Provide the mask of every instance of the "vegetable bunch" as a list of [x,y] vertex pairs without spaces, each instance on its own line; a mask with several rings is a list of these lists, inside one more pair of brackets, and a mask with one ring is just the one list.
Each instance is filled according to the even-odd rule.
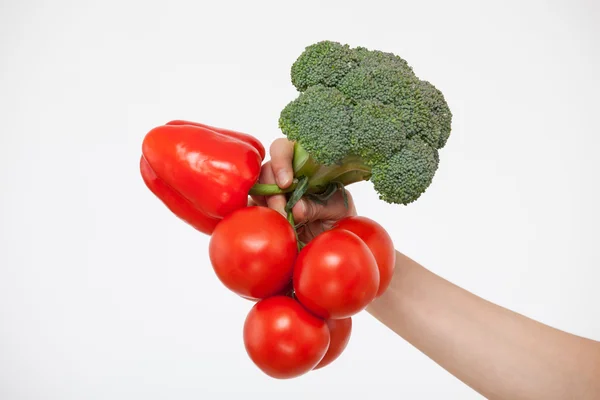
[[[365,217],[347,217],[305,244],[298,240],[292,208],[303,196],[324,203],[339,190],[345,198],[345,187],[355,182],[370,181],[382,201],[406,205],[418,199],[431,184],[440,162],[439,152],[449,139],[452,115],[441,92],[430,83],[418,78],[406,61],[393,54],[324,41],[307,47],[292,66],[291,79],[300,94],[281,111],[279,125],[284,135],[294,143],[293,169],[294,181],[287,189],[257,182],[266,153],[263,145],[251,135],[194,122],[176,120],[152,129],[143,140],[140,172],[147,187],[175,215],[198,231],[210,236],[209,257],[217,278],[232,292],[255,303],[248,313],[243,330],[245,347],[250,358],[266,375],[281,379],[297,377],[329,364],[346,348],[352,329],[352,317],[363,310],[389,287],[395,263],[395,251],[391,238],[381,225]],[[249,195],[267,196],[285,194],[288,200],[284,216],[269,208],[249,205]]]
[[384,293],[391,281],[395,260],[395,251],[391,238],[381,225],[368,218],[355,216],[342,219],[330,230],[320,234],[306,244],[299,242],[290,209],[306,192],[306,184],[298,185],[288,194],[287,217],[269,208],[249,205],[250,192],[268,195],[271,188],[257,183],[265,150],[258,140],[249,135],[186,121],[173,121],[148,131],[143,142],[140,170],[147,187],[177,216],[202,233],[210,235],[209,256],[214,272],[225,287],[237,295],[256,303],[249,311],[243,328],[243,338],[249,358],[267,375],[280,379],[293,378],[327,365],[339,357],[348,344],[352,328],[352,316],[362,311],[377,297]]

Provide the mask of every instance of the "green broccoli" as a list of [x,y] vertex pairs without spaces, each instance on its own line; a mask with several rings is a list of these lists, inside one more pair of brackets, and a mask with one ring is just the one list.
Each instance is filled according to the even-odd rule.
[[305,176],[308,180],[308,193],[321,193],[333,184],[343,186],[359,181],[370,180],[381,199],[389,203],[408,204],[419,198],[430,185],[439,164],[438,150],[444,147],[450,134],[452,115],[442,93],[430,83],[419,79],[405,60],[393,54],[359,47],[354,48],[331,41],[323,41],[307,47],[291,67],[291,81],[301,94],[282,110],[279,121],[280,130],[295,144],[294,168],[297,177]]

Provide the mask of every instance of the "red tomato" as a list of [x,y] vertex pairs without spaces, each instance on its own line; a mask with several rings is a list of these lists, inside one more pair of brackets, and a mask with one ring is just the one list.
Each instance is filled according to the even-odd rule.
[[352,232],[361,238],[369,248],[375,257],[379,271],[380,279],[379,288],[377,293],[377,297],[381,296],[389,286],[393,275],[395,265],[396,253],[394,245],[391,238],[385,229],[378,223],[368,218],[360,216],[347,217],[337,222],[333,227],[346,230]]
[[316,370],[328,365],[339,357],[345,349],[350,339],[352,328],[352,320],[350,317],[343,319],[331,319],[327,320],[327,324],[330,334],[330,344],[326,354],[316,367],[314,369]]
[[227,288],[243,297],[253,299],[262,299],[280,293],[291,280],[294,262],[297,254],[297,244],[294,230],[285,217],[273,210],[265,207],[252,206],[240,209],[230,214],[219,223],[211,235],[209,246],[209,256],[214,270],[218,278]]
[[305,307],[316,315],[323,318],[339,319],[349,317],[361,311],[375,298],[379,285],[379,274],[375,258],[365,243],[355,234],[345,230],[333,229],[320,234],[307,244],[299,254],[295,265],[293,278],[295,294],[298,299]]
[[252,361],[267,375],[279,379],[287,379],[297,377],[311,371],[326,354],[330,341],[330,334],[325,321],[312,315],[295,300],[284,296],[276,296],[257,302],[250,311],[244,323],[243,334],[245,348]]

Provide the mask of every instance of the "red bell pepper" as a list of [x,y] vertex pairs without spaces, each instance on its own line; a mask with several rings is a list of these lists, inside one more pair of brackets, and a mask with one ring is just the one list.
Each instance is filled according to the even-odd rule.
[[[240,136],[236,137],[218,132],[197,124],[175,124],[158,126],[146,134],[142,146],[143,158],[159,181],[177,194],[177,208],[169,195],[173,192],[159,191],[161,199],[177,209],[180,199],[185,199],[197,210],[209,218],[202,223],[208,223],[210,219],[220,219],[238,209],[247,206],[249,189],[258,181],[262,160],[261,152],[247,140],[243,141]],[[189,220],[190,214],[185,214]],[[196,215],[192,218],[200,218]]]
[[172,188],[165,183],[156,175],[143,156],[140,159],[140,171],[144,182],[150,191],[165,204],[170,211],[184,221],[199,231],[206,234],[211,235],[220,219],[211,217],[205,214],[192,203]]
[[255,148],[259,153],[263,161],[265,157],[265,151],[264,147],[260,141],[256,138],[250,135],[243,133],[227,129],[214,127],[200,123],[183,120],[174,120],[167,123],[166,125],[192,125],[206,128],[230,137],[236,138],[249,144]]

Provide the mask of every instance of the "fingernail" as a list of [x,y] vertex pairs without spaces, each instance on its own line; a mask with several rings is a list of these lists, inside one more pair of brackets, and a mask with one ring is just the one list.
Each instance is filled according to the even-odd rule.
[[281,170],[277,173],[277,177],[276,177],[278,185],[280,186],[284,186],[288,184],[289,180],[289,176],[287,172],[283,170]]

